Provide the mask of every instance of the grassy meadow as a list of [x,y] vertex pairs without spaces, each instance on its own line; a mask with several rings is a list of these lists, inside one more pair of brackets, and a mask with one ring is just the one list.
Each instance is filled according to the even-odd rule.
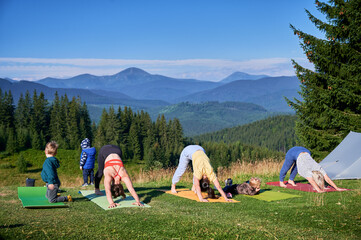
[[[58,170],[63,190],[74,197],[74,202],[66,203],[69,208],[27,209],[23,208],[17,194],[17,186],[24,186],[27,177],[36,179],[35,186],[44,186],[40,176],[41,168],[45,157],[43,151],[28,150],[21,153],[27,163],[27,173],[19,173],[17,166],[18,154],[11,156],[0,153],[0,239],[361,239],[361,180],[341,180],[335,181],[338,186],[353,189],[353,191],[324,193],[323,194],[303,192],[265,185],[269,181],[277,181],[282,159],[274,159],[251,163],[237,162],[228,168],[218,169],[218,177],[223,185],[226,178],[231,177],[235,183],[241,183],[253,175],[262,178],[262,188],[298,195],[302,197],[270,202],[242,196],[235,196],[239,203],[201,203],[167,194],[158,190],[170,188],[171,180],[174,169],[146,171],[140,170],[143,166],[142,162],[130,163],[125,161],[125,165],[130,174],[137,192],[143,202],[149,204],[152,208],[123,208],[105,211],[77,192],[82,189],[93,189],[89,187],[81,188],[82,178],[78,165],[79,152],[69,150],[59,150],[58,156],[61,166]],[[192,177],[190,170],[182,177],[178,187],[191,187]],[[304,181],[299,176],[295,181]]]

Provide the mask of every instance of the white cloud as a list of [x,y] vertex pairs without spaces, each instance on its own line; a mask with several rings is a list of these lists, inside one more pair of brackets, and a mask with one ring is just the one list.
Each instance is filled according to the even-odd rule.
[[[217,59],[195,59],[173,60],[144,60],[110,59],[62,59],[40,58],[0,58],[0,77],[7,77],[15,79],[31,80],[35,80],[47,77],[65,78],[87,73],[95,75],[111,75],[121,71],[129,67],[136,67],[141,68],[152,74],[158,74],[178,78],[193,78],[203,80],[218,81],[226,77],[236,71],[245,72],[249,74],[263,74],[273,76],[290,75],[294,75],[294,70],[292,67],[290,59],[286,58],[253,59],[240,61]],[[306,59],[295,59],[299,64],[312,69],[312,65],[307,62]]]

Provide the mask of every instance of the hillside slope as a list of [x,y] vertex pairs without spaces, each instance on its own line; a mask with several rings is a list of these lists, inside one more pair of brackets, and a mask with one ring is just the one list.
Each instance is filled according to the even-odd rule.
[[258,146],[265,147],[271,150],[281,151],[285,152],[292,147],[296,145],[299,140],[296,136],[294,128],[297,117],[294,115],[281,115],[271,117],[248,124],[240,126],[225,129],[215,132],[192,137],[192,139],[196,141],[203,142],[211,141],[212,142],[219,142],[232,143],[238,141],[242,143]]
[[235,102],[226,102],[222,103],[216,102],[209,102],[197,104],[186,102],[168,106],[162,108],[150,109],[150,115],[154,120],[158,114],[163,114],[168,119],[178,118],[182,124],[185,136],[192,136],[208,132],[216,131],[225,128],[248,123],[265,118],[272,114],[262,107],[255,104]]

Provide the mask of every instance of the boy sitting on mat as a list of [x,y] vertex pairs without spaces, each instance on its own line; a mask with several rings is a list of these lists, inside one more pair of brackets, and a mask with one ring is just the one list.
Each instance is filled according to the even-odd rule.
[[233,198],[232,197],[232,195],[240,194],[249,195],[254,195],[259,193],[260,189],[261,181],[259,178],[253,177],[250,180],[245,182],[241,184],[235,184],[226,186],[223,190],[226,193],[227,197]]
[[181,153],[178,166],[174,174],[172,181],[171,192],[173,193],[177,193],[176,189],[176,185],[179,181],[181,176],[183,175],[186,170],[188,163],[192,160],[193,168],[193,185],[192,190],[196,193],[198,197],[201,202],[208,202],[208,200],[203,198],[201,193],[200,180],[205,179],[209,179],[209,181],[213,182],[215,186],[223,198],[227,201],[233,201],[230,199],[228,199],[226,195],[222,189],[210,163],[209,159],[205,153],[205,150],[201,146],[195,145],[190,145],[185,147]]
[[42,179],[46,184],[47,189],[46,196],[50,203],[63,202],[70,202],[72,201],[72,197],[70,195],[66,196],[58,196],[58,191],[61,184],[57,172],[57,168],[61,167],[60,166],[59,161],[55,156],[57,154],[58,144],[54,141],[50,141],[52,142],[47,143],[45,149],[46,160],[44,162],[41,174]]

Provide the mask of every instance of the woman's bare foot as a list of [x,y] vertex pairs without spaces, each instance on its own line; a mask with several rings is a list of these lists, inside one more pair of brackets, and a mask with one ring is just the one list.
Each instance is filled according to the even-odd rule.
[[171,192],[175,194],[177,194],[176,188],[174,184],[173,184],[171,188]]
[[295,182],[292,180],[288,180],[288,183],[292,185],[292,186],[296,186]]
[[286,188],[287,187],[285,183],[280,181],[280,187],[282,187]]

